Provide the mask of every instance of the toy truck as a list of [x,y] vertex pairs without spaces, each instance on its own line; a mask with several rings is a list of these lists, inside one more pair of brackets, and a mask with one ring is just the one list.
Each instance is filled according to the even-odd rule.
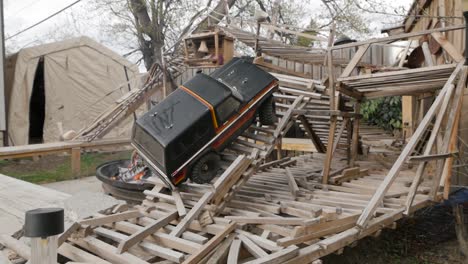
[[250,126],[257,116],[263,125],[273,125],[276,119],[273,93],[278,85],[278,80],[272,75],[245,59],[235,58],[209,75],[199,73],[190,80],[182,85],[148,112],[136,120],[132,133],[132,144],[147,166],[169,186],[173,188],[188,178],[197,183],[208,183],[215,177],[220,167],[220,152]]

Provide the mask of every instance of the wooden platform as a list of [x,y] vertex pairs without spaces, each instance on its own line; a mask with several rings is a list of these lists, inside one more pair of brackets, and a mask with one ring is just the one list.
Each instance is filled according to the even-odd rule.
[[0,234],[12,234],[20,229],[24,223],[25,212],[31,209],[62,206],[60,202],[70,197],[70,195],[37,185],[16,179],[0,174]]

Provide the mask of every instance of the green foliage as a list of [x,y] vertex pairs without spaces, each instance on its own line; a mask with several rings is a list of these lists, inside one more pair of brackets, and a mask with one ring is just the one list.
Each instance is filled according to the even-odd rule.
[[402,125],[401,117],[402,115],[401,111],[402,107],[401,97],[395,96],[393,97],[386,97],[364,101],[361,106],[361,113],[363,116],[364,120],[371,124],[377,125],[387,130],[401,129]]

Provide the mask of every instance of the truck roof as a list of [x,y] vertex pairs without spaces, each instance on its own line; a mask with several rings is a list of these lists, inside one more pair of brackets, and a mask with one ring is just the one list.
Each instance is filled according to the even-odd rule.
[[211,73],[210,76],[230,88],[238,92],[241,96],[244,103],[248,103],[261,91],[274,81],[276,78],[267,72],[245,59],[239,58],[234,58],[227,63],[227,64]]
[[138,125],[153,137],[157,139],[160,144],[165,147],[179,136],[205,115],[209,112],[209,108],[192,96],[183,90],[178,88],[165,99],[136,121]]

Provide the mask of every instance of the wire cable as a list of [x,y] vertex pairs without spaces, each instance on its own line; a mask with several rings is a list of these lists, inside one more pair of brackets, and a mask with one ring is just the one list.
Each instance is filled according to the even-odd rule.
[[39,25],[52,18],[70,8],[82,1],[83,0],[78,0],[74,2],[58,11],[52,14],[38,22],[22,30],[21,30],[14,34],[4,39],[7,40],[8,40],[17,36]]

